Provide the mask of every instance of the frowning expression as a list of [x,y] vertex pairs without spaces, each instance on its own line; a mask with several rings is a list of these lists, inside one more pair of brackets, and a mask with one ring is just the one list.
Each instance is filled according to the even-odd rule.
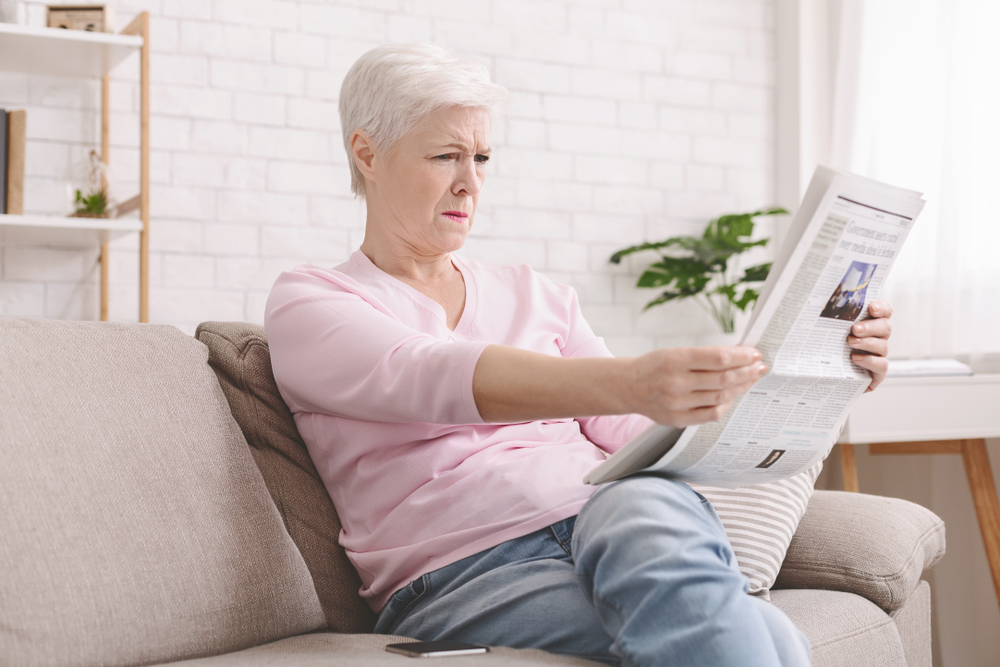
[[373,192],[368,192],[370,205],[377,198],[382,226],[417,254],[431,255],[455,251],[463,245],[471,229],[485,175],[485,166],[490,156],[489,140],[490,118],[488,111],[479,108],[449,107],[434,112],[413,130],[402,137],[382,160],[376,162],[376,175]]

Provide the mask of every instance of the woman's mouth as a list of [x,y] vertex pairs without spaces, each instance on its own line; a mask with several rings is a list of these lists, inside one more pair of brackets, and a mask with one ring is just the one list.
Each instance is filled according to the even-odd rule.
[[441,214],[455,222],[464,223],[468,218],[470,214],[459,211],[446,211]]

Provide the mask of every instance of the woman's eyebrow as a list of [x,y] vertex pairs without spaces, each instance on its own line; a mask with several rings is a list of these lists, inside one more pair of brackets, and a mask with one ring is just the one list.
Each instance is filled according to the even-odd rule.
[[[465,144],[461,142],[454,142],[443,145],[446,148],[456,148],[464,152],[471,152],[471,149]],[[480,154],[490,154],[492,150],[488,147],[476,152]]]

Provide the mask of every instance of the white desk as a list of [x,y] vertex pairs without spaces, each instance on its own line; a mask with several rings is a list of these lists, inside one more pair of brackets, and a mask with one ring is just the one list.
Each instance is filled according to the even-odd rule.
[[870,454],[962,454],[964,464],[997,596],[1000,604],[1000,507],[984,438],[1000,437],[1000,374],[979,374],[974,376],[889,378],[876,391],[863,396],[850,414],[839,439],[846,491],[859,491],[853,445],[868,443]]

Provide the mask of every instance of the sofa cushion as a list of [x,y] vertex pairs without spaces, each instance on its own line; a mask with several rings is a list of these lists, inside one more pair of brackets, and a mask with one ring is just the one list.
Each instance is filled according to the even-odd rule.
[[791,620],[808,638],[812,651],[812,667],[908,667],[903,645],[897,627],[889,615],[864,598],[845,592],[821,590],[771,590],[772,602],[788,615]]
[[897,628],[903,644],[907,667],[933,667],[932,650],[931,600],[930,587],[927,581],[921,581],[908,599],[904,606],[890,614]]
[[266,337],[262,326],[235,322],[205,322],[198,327],[195,336],[209,347],[209,363],[216,373],[236,420],[241,428],[289,533],[298,546],[311,572],[330,630],[341,632],[371,632],[377,618],[358,593],[362,582],[338,542],[341,525],[335,508],[296,428],[292,415],[279,394],[272,372]]
[[18,320],[0,320],[0,574],[0,652],[6,665],[128,665],[156,663],[228,652],[324,627],[325,619],[305,563],[284,527],[207,360],[205,346],[170,326]]
[[851,592],[866,598],[888,612],[903,606],[920,581],[923,571],[937,562],[945,554],[945,526],[941,519],[929,510],[914,503],[899,499],[835,491],[816,491],[790,545],[774,588],[818,588]]
[[555,655],[536,649],[491,648],[489,653],[469,656],[454,656],[434,658],[422,658],[415,662],[401,655],[384,651],[386,644],[411,642],[416,640],[390,635],[321,633],[287,639],[231,654],[167,665],[161,667],[331,667],[406,667],[413,664],[422,667],[551,667],[562,666],[593,667],[600,664],[578,658]]

